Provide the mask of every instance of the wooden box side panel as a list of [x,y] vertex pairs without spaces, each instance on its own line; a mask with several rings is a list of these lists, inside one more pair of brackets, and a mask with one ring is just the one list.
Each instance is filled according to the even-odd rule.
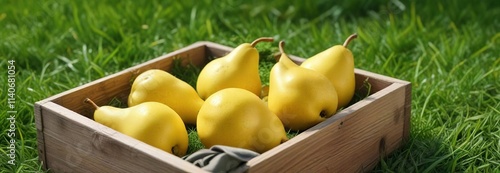
[[55,172],[203,172],[201,169],[175,156],[127,136],[87,118],[68,110],[61,106],[51,102],[41,105],[45,149],[45,166]]
[[[411,117],[411,99],[412,87],[410,82],[386,76],[371,72],[359,69],[355,69],[356,77],[356,87],[362,86],[362,81],[357,79],[365,78],[370,83],[372,90],[378,91],[379,89],[384,88],[388,86],[393,83],[397,83],[402,85],[405,89],[404,97],[405,99],[404,104],[405,102],[404,115],[403,142],[406,142],[409,138],[410,133]],[[357,90],[362,91],[363,90]]]
[[399,147],[402,141],[404,124],[405,88],[400,84],[395,83],[386,88],[351,106],[340,112],[333,117],[311,128],[281,145],[249,161],[248,166],[250,167],[249,172],[349,172],[370,171],[378,162],[380,157],[390,152]]
[[114,74],[97,80],[73,89],[50,98],[50,100],[68,109],[92,119],[93,110],[85,107],[83,101],[86,97],[90,98],[99,105],[106,105],[114,98],[126,103],[133,79],[142,72],[151,69],[160,69],[168,71],[172,68],[174,58],[181,58],[183,65],[191,64],[200,66],[206,63],[206,46],[202,43],[197,43],[184,48],[154,59],[139,65],[135,66]]

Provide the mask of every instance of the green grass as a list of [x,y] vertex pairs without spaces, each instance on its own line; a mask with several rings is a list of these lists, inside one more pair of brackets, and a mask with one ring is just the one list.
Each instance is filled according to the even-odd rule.
[[[146,61],[201,40],[207,40],[234,47],[262,36],[270,36],[287,42],[287,53],[303,57],[308,57],[333,45],[341,44],[346,37],[355,32],[360,36],[349,45],[355,57],[355,67],[412,82],[412,115],[410,140],[400,149],[382,160],[373,172],[500,172],[500,19],[500,4],[496,1],[456,1],[446,0],[438,2],[428,0],[416,1],[400,1],[380,0],[367,2],[359,0],[340,2],[322,0],[313,2],[289,2],[281,0],[271,2],[221,1],[184,1],[180,2],[160,1],[121,1],[115,0],[93,1],[77,1],[60,0],[35,1],[19,0],[15,1],[2,1],[0,8],[0,67],[5,74],[0,75],[0,80],[7,84],[8,60],[15,60],[16,72],[16,166],[7,165],[9,121],[4,107],[0,115],[0,163],[1,172],[36,172],[41,170],[37,152],[36,129],[34,125],[33,108],[34,102]],[[8,84],[0,87],[0,104],[7,109]]]

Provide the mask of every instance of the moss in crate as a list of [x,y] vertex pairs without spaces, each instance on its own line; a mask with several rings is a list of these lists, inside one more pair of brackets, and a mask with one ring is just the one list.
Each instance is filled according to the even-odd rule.
[[286,132],[287,134],[288,139],[291,139],[301,133],[301,131],[293,131],[289,130]]
[[[363,85],[358,88],[356,88],[355,92],[353,96],[353,97],[349,103],[346,107],[350,106],[350,105],[354,104],[359,101],[364,99],[370,95],[371,91],[371,84],[368,82],[369,78],[367,78],[363,81]],[[341,109],[343,109],[342,107]]]
[[108,106],[111,106],[121,108],[126,108],[128,107],[126,101],[125,103],[116,97],[114,97],[109,101]]
[[188,125],[187,127],[188,137],[188,148],[187,155],[191,154],[199,150],[204,148],[204,146],[201,142],[198,136],[196,129],[196,127]]
[[183,66],[182,63],[182,58],[176,56],[173,60],[173,65],[169,72],[170,73],[180,79],[184,81],[190,85],[194,88],[196,88],[196,84],[198,76],[202,69],[194,65],[190,64]]
[[271,69],[274,65],[276,61],[274,56],[276,52],[279,52],[277,47],[275,45],[271,44],[258,44],[257,43],[256,48],[259,52],[259,71],[261,79],[262,85],[266,86],[269,85],[269,77]]

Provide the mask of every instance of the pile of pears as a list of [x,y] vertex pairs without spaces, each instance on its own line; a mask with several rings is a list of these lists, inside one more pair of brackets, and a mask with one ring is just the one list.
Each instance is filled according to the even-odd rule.
[[281,55],[270,71],[269,86],[262,86],[259,71],[259,53],[255,46],[262,42],[274,42],[273,38],[265,37],[257,39],[250,43],[243,43],[225,56],[212,60],[201,70],[197,80],[196,88],[167,72],[159,69],[146,70],[134,79],[129,95],[127,108],[119,108],[111,106],[98,106],[90,99],[84,100],[95,108],[94,120],[115,130],[170,153],[180,157],[186,154],[188,147],[188,137],[186,125],[195,125],[200,140],[207,149],[215,145],[223,145],[247,149],[262,153],[288,140],[286,130],[303,131],[332,116],[341,108],[347,106],[354,94],[355,85],[354,62],[353,55],[346,45],[358,35],[354,34],[347,38],[343,45],[334,46],[309,58],[299,65],[290,59],[284,50],[285,42],[279,41],[279,48]]

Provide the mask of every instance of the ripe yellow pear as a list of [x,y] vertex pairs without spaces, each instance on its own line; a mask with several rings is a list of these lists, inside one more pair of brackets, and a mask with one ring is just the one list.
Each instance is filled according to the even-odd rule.
[[201,71],[198,77],[196,89],[200,97],[205,100],[207,98],[212,94],[224,88],[240,88],[245,89],[259,96],[261,92],[261,81],[259,71],[259,54],[255,46],[258,43],[264,41],[270,42],[274,40],[272,38],[263,37],[255,40],[251,44],[245,43],[241,44],[228,54],[220,58],[215,59],[209,62]]
[[165,71],[157,69],[152,69],[144,72],[137,76],[132,85],[128,100],[128,105],[131,106],[137,105],[144,102],[159,102],[168,106],[178,113],[182,119],[187,124],[196,124],[197,115],[200,108],[204,101],[199,97],[195,89],[187,83],[177,78],[171,74]]
[[208,97],[199,112],[197,127],[198,135],[202,143],[208,148],[214,145],[224,145],[248,149],[262,153],[280,144],[288,139],[283,125],[276,115],[271,112],[263,101],[255,94],[240,88],[228,88],[219,91]]
[[355,87],[354,59],[351,51],[347,47],[347,46],[351,40],[358,36],[354,34],[347,38],[343,45],[336,45],[317,54],[311,57],[304,61],[301,65],[302,67],[314,70],[319,72],[326,76],[333,84],[337,91],[338,97],[338,108],[344,107],[348,105],[354,95]]
[[111,106],[104,106],[98,107],[91,99],[86,99],[85,102],[92,104],[95,109],[94,116],[94,120],[117,131],[165,151],[180,157],[186,154],[188,146],[188,135],[184,123],[178,114],[173,110],[164,104],[156,102],[146,102],[127,108],[119,108]]
[[270,74],[269,93],[267,101],[270,110],[280,118],[286,128],[294,130],[304,130],[313,126],[331,116],[336,112],[338,101],[336,90],[328,79],[324,75],[312,70],[300,67],[291,60],[283,50],[284,41],[281,41],[279,46],[281,54],[279,61],[272,67]]

